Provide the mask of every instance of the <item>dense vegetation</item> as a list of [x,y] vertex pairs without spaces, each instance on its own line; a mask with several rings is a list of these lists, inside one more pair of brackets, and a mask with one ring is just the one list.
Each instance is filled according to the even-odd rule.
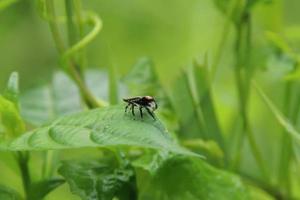
[[[299,14],[296,9],[300,4],[297,0],[245,0],[135,1],[114,0],[110,1],[48,0],[25,1],[11,0],[1,0],[0,53],[0,200],[72,199],[129,200],[179,200],[300,199],[300,135],[299,126],[300,94],[299,89],[300,37]],[[121,98],[142,95],[154,96],[158,104],[155,121],[146,111],[142,119],[137,108],[135,116],[124,112],[125,104]]]

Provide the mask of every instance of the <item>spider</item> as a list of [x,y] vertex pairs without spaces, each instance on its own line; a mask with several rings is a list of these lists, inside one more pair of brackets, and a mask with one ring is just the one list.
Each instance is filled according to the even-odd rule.
[[126,103],[128,103],[125,108],[125,113],[126,113],[129,106],[131,106],[131,110],[133,115],[135,116],[134,107],[137,106],[139,107],[140,113],[141,118],[143,118],[143,112],[142,110],[143,108],[147,110],[147,111],[151,116],[155,121],[155,119],[154,112],[152,112],[158,108],[157,104],[154,98],[150,96],[138,96],[136,97],[135,97],[123,99]]

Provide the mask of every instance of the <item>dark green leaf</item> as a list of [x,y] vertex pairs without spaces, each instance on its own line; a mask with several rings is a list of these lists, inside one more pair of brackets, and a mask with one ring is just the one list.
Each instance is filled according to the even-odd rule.
[[21,200],[21,196],[15,191],[7,187],[0,185],[0,199],[3,200]]
[[[110,162],[102,160],[98,162],[97,161],[85,162],[65,161],[59,169],[60,174],[65,177],[70,187],[72,193],[78,195],[84,200],[90,200],[94,199],[101,200],[110,200],[114,197],[119,195],[120,192],[122,194],[120,199],[125,199],[125,195],[128,199],[134,199],[135,194],[134,190],[135,187],[131,188],[132,181],[134,184],[134,172],[132,168],[128,165],[117,166],[115,162],[110,161]],[[127,195],[121,192],[125,188],[129,192]]]
[[56,188],[61,185],[65,182],[63,179],[48,179],[50,180],[46,180],[40,181],[31,185],[30,189],[31,189],[29,193],[29,198],[27,199],[34,200],[38,200],[42,199],[49,193]]
[[197,200],[201,199],[210,200],[218,200],[223,199],[238,200],[249,199],[248,192],[247,190],[239,178],[232,174],[225,171],[219,170],[207,164],[203,161],[199,159],[193,159],[175,156],[165,160],[157,170],[154,176],[139,176],[139,172],[137,176],[139,191],[139,200],[149,200],[153,199],[158,200]]

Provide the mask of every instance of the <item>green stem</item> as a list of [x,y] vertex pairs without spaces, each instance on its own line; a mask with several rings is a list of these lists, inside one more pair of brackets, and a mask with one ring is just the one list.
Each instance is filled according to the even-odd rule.
[[[292,154],[292,142],[291,138],[289,134],[288,135],[284,129],[283,131],[281,143],[281,151],[279,163],[278,180],[278,181],[282,187],[284,189],[287,196],[290,196],[291,190],[290,179],[290,175],[289,171],[290,167],[290,162]],[[284,113],[291,121],[295,121],[297,119],[291,119],[293,110],[291,108],[291,99],[292,85],[291,81],[286,83],[285,93],[285,97],[284,104],[285,108],[284,109]]]
[[47,13],[48,13],[50,19],[49,22],[50,27],[57,49],[61,56],[61,63],[63,68],[70,76],[74,80],[78,87],[82,98],[88,107],[92,108],[104,106],[105,104],[101,102],[96,100],[96,99],[89,90],[86,85],[83,79],[79,70],[78,71],[78,66],[71,57],[72,55],[81,49],[91,41],[97,34],[100,30],[102,25],[101,20],[94,14],[89,14],[89,20],[94,23],[94,27],[92,31],[86,36],[67,50],[65,50],[65,47],[60,35],[59,31],[54,7],[53,0],[46,0]]
[[227,17],[225,20],[225,22],[220,36],[221,36],[220,40],[218,45],[216,54],[211,68],[211,80],[214,80],[217,70],[219,64],[222,56],[222,54],[224,51],[225,46],[227,37],[230,32],[230,25],[232,24],[232,20],[231,19],[237,6],[238,6],[239,0],[231,0],[229,3],[229,8],[226,13]]
[[17,152],[16,155],[16,160],[18,164],[20,171],[23,184],[23,186],[25,194],[25,199],[27,199],[28,198],[31,184],[30,172],[29,171],[28,165],[29,157],[29,153],[27,152]]
[[49,24],[53,39],[54,39],[56,47],[59,53],[62,54],[65,50],[65,46],[63,42],[63,40],[60,35],[57,23],[57,21],[54,6],[53,0],[48,0],[44,1],[46,2],[47,13],[49,20],[48,22]]
[[67,29],[68,33],[69,45],[70,46],[74,45],[77,41],[77,31],[76,26],[74,22],[73,11],[74,7],[73,4],[73,0],[65,0],[65,5],[67,17]]
[[[73,0],[73,2],[75,18],[76,23],[79,35],[79,38],[83,38],[84,36],[84,24],[82,14],[82,9],[81,0]],[[82,71],[86,65],[87,60],[86,59],[86,53],[85,49],[82,49],[79,53],[78,57],[78,62],[80,66]]]
[[251,78],[246,76],[252,76],[249,74],[243,77],[243,72],[250,70],[246,70],[248,66],[250,53],[251,37],[251,29],[250,14],[245,9],[241,16],[241,20],[237,25],[237,32],[236,49],[237,63],[235,69],[235,79],[238,92],[241,116],[243,121],[242,128],[243,129],[239,138],[237,146],[237,153],[235,158],[233,162],[234,169],[238,169],[241,158],[241,151],[243,144],[244,139],[244,135],[246,135],[248,139],[252,153],[258,165],[263,176],[269,181],[269,175],[268,173],[257,144],[250,126],[249,121],[247,114],[247,110],[248,104],[247,100],[249,95],[249,81]]

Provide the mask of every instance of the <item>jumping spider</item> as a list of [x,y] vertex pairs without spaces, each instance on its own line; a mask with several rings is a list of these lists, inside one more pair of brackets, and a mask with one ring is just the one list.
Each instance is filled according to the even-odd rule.
[[152,112],[158,108],[157,104],[154,98],[150,96],[139,96],[135,97],[125,99],[122,99],[127,103],[128,103],[125,108],[125,113],[126,113],[129,106],[131,106],[131,110],[133,115],[135,116],[134,108],[135,106],[139,107],[140,113],[141,118],[143,118],[143,112],[142,110],[143,108],[147,110],[147,111],[151,116],[155,121],[155,119],[154,112]]

